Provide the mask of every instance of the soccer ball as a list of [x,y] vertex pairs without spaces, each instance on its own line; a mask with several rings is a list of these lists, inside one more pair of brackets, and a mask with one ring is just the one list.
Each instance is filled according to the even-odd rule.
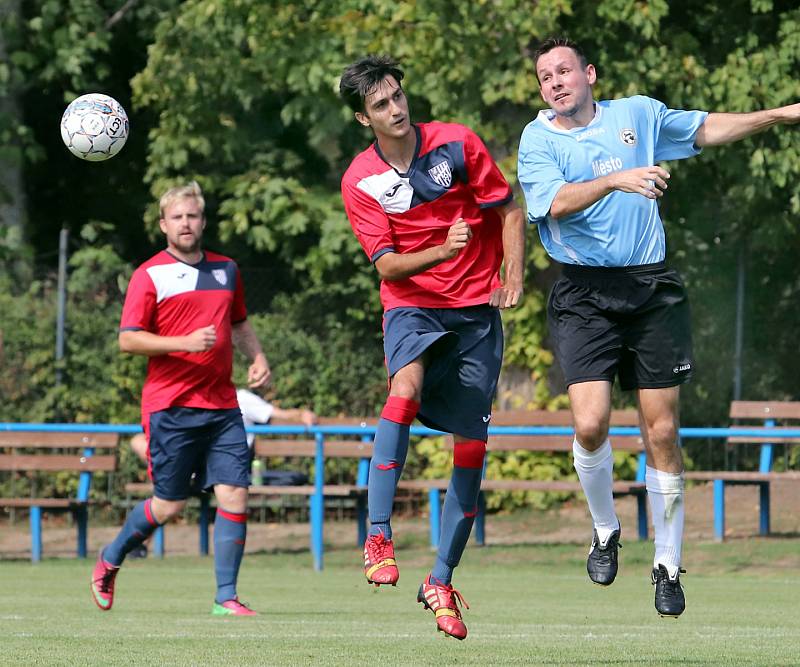
[[129,123],[127,115],[122,106],[113,98],[99,93],[90,93],[77,98],[70,103],[63,114],[60,125],[62,139],[69,150],[79,158],[90,161],[102,161],[111,158],[121,150],[127,139],[129,131]]

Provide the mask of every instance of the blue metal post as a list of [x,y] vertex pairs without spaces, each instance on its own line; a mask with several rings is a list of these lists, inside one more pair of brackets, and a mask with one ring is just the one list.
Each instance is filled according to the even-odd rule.
[[760,514],[759,531],[761,535],[768,535],[770,532],[770,482],[766,482],[759,484]]
[[720,479],[714,481],[714,531],[715,539],[719,541],[724,540],[725,526],[725,481]]
[[32,562],[39,562],[42,557],[42,545],[41,522],[42,513],[41,512],[41,507],[35,506],[30,507],[30,513],[29,517],[31,534],[31,558]]
[[[637,495],[638,532],[639,540],[647,540],[649,527],[648,525],[647,506],[647,502],[646,493]],[[646,480],[646,453],[643,451],[639,453],[637,460],[637,467],[635,481],[644,483]]]
[[638,527],[638,535],[640,540],[648,540],[648,523],[647,500],[646,493],[636,495],[637,501]]
[[199,530],[199,554],[205,556],[209,554],[209,530],[210,508],[209,497],[205,494],[203,494],[200,499]]
[[[77,527],[77,538],[76,551],[79,558],[85,558],[87,555],[87,540],[88,508],[84,507],[79,509],[75,512],[75,516]],[[92,472],[85,471],[80,473],[76,499],[82,503],[88,503],[92,478]],[[85,448],[82,455],[87,458],[93,456],[95,452],[95,448]]]
[[315,469],[315,490],[311,500],[311,544],[315,570],[320,572],[323,568],[323,554],[324,546],[323,542],[324,534],[323,530],[324,516],[324,439],[323,433],[316,433]]
[[77,556],[80,558],[87,558],[88,524],[88,509],[85,507],[79,507],[75,513],[75,517],[77,525]]
[[159,558],[163,558],[165,551],[165,535],[164,526],[160,525],[155,529],[153,536],[154,555]]
[[[767,535],[770,531],[770,483],[767,482],[759,484],[760,515],[759,526],[759,531],[761,535]],[[759,471],[763,473],[767,473],[772,471],[774,450],[773,444],[769,443],[762,443],[760,452]],[[775,427],[777,422],[773,419],[767,419],[764,423],[765,427]]]
[[441,517],[440,490],[436,488],[431,488],[428,493],[429,497],[429,512],[430,534],[431,548],[438,548],[441,529]]
[[[367,522],[368,516],[367,499],[365,495],[360,493],[357,497],[357,545],[362,546],[365,542],[367,538]],[[367,486],[369,481],[370,458],[364,457],[359,459],[356,483],[359,486]],[[361,442],[368,443],[373,442],[373,436],[369,435],[364,435]]]

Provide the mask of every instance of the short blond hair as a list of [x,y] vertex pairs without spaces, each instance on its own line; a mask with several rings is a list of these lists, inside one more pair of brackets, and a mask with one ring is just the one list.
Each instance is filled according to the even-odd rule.
[[177,200],[183,198],[194,198],[198,203],[202,212],[204,212],[205,204],[201,188],[197,182],[194,180],[187,184],[182,186],[177,186],[170,189],[161,197],[159,203],[161,219],[164,219],[165,209]]

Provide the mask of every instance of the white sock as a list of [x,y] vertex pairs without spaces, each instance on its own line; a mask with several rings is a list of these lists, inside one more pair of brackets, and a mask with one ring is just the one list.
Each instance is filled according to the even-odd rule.
[[589,506],[590,512],[601,544],[605,544],[611,533],[619,528],[619,522],[615,512],[613,494],[613,456],[610,442],[608,438],[596,451],[589,451],[583,448],[575,438],[573,444],[574,466],[576,470]]
[[655,546],[654,569],[660,564],[666,567],[671,578],[675,578],[681,563],[681,552],[685,510],[684,503],[684,473],[672,473],[660,471],[646,466],[646,488],[653,521]]

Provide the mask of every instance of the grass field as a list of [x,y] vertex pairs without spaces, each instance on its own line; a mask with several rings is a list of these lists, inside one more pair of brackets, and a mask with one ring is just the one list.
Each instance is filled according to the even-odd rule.
[[622,552],[620,576],[610,589],[590,585],[584,571],[584,548],[573,545],[469,548],[455,583],[473,607],[464,615],[471,635],[462,643],[436,633],[433,615],[415,602],[417,587],[432,559],[431,552],[415,546],[398,553],[403,574],[397,588],[372,589],[362,580],[357,549],[328,552],[324,573],[313,573],[308,553],[247,556],[240,579],[241,596],[262,614],[255,618],[210,617],[213,575],[211,558],[176,557],[127,563],[119,577],[114,610],[103,614],[91,602],[89,588],[90,562],[71,559],[47,560],[35,566],[23,561],[0,562],[0,665],[475,665],[593,665],[600,664],[659,665],[680,664],[781,665],[800,664],[800,539],[756,540],[690,545],[689,572],[684,578],[688,610],[679,620],[658,618],[648,577],[652,545],[626,541]]

